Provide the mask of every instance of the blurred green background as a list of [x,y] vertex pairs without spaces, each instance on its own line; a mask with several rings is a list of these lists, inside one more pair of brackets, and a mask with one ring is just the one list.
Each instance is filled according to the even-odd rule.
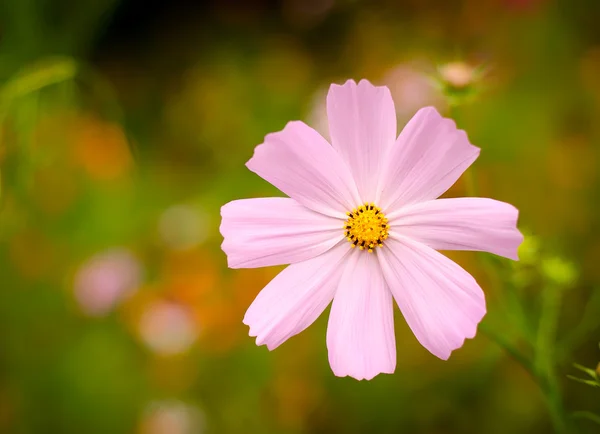
[[[0,0],[0,433],[135,433],[139,434],[244,433],[416,433],[421,434],[600,433],[600,384],[595,370],[600,358],[600,41],[598,0],[405,0],[401,1],[319,0],[171,0]],[[480,195],[511,202],[521,210],[519,226],[527,234],[519,264],[484,254],[452,252],[450,256],[475,275],[487,294],[489,312],[477,336],[443,363],[419,345],[396,309],[398,363],[395,375],[381,375],[369,383],[334,377],[328,365],[325,343],[326,316],[272,353],[254,344],[241,320],[254,296],[280,269],[227,270],[218,230],[220,206],[233,199],[281,194],[243,166],[266,133],[282,129],[287,121],[300,118],[327,135],[324,104],[327,87],[350,78],[365,78],[391,88],[401,126],[422,106],[433,105],[467,131],[472,142],[482,148],[481,157],[447,196]]]

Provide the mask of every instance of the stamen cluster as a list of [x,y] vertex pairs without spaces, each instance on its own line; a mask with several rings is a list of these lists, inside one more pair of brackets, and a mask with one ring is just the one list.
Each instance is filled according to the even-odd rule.
[[344,225],[346,239],[351,242],[353,248],[357,247],[361,250],[367,250],[370,254],[375,247],[381,247],[383,244],[383,240],[387,239],[389,227],[387,219],[380,208],[376,207],[374,203],[367,203],[351,211],[346,213],[348,217]]

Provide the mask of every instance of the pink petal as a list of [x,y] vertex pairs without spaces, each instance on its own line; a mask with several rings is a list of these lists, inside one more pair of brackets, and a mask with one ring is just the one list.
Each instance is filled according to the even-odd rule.
[[457,129],[453,120],[443,118],[432,106],[418,111],[402,131],[386,160],[387,164],[382,176],[382,189],[380,206],[390,211],[405,205],[437,198],[452,186],[466,169],[475,161],[479,154],[479,149],[470,144],[465,132]]
[[360,204],[357,190],[350,171],[338,154],[320,134],[302,122],[296,121],[288,123],[282,131],[267,135],[263,144],[256,147],[253,157],[247,163],[248,168],[306,207],[324,214],[345,219],[345,213]]
[[332,300],[341,275],[341,263],[350,249],[349,243],[343,242],[320,256],[289,266],[273,279],[258,295],[246,313],[243,322],[250,327],[250,336],[256,336],[257,345],[266,344],[269,350],[273,350],[289,338],[301,332],[314,322]]
[[457,198],[455,199],[441,199],[417,203],[400,209],[389,215],[390,225],[395,232],[425,244],[437,250],[468,250],[485,251],[512,259],[518,260],[517,248],[523,240],[523,236],[516,227],[518,216],[518,210],[510,204],[486,198]]
[[224,238],[222,249],[226,253],[229,268],[252,268],[294,263],[306,260],[326,252],[343,238],[343,221],[313,211],[288,198],[257,198],[232,201],[222,207],[221,211],[222,219],[220,230]]
[[442,359],[448,359],[452,351],[462,346],[466,338],[474,338],[478,324],[486,312],[484,294],[474,278],[454,262],[429,247],[403,237],[397,239],[389,238],[383,247],[377,251],[384,277],[409,326],[420,343],[433,354]]
[[342,377],[350,376],[360,380],[365,379],[369,380],[381,373],[393,373],[396,365],[396,354],[392,295],[385,283],[375,255],[359,251],[353,251],[350,259],[346,265],[332,305],[327,333],[327,342],[330,364],[335,375]]
[[327,112],[331,139],[333,147],[337,150],[349,166],[356,181],[363,202],[371,202],[375,200],[378,180],[385,156],[393,145],[396,138],[396,131],[397,125],[395,107],[389,89],[385,87],[376,87],[366,80],[362,80],[357,84],[352,80],[348,80],[343,86],[332,84],[327,97]]

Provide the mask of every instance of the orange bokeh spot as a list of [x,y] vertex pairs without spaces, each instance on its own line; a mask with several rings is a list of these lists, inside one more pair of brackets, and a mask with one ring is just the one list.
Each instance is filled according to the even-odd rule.
[[73,157],[76,163],[82,166],[92,178],[103,181],[116,179],[126,174],[132,164],[132,159],[127,139],[123,131],[119,126],[94,117],[89,116],[76,119],[73,129]]
[[19,272],[21,276],[33,280],[37,280],[51,275],[56,269],[56,265],[57,249],[43,233],[32,229],[29,229],[14,236],[10,241],[9,246],[9,250],[11,262]]
[[67,170],[56,170],[49,168],[43,168],[38,170],[35,174],[33,189],[33,194],[40,208],[44,213],[54,216],[60,215],[66,211],[76,198],[78,191],[78,185],[75,181],[72,173]]

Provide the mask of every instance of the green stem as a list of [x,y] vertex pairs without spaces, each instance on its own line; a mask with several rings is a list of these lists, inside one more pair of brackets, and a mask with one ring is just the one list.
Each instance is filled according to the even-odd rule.
[[536,369],[533,363],[507,339],[501,334],[496,332],[493,328],[487,326],[486,323],[481,323],[478,330],[484,334],[505,351],[523,367],[528,371],[538,385],[543,395],[554,429],[557,434],[568,434],[565,414],[562,404],[562,400],[558,383],[555,376],[551,376]]
[[478,330],[488,337],[491,340],[504,350],[528,371],[532,376],[536,375],[534,367],[530,360],[507,339],[501,334],[496,332],[494,328],[488,327],[486,322],[484,322],[479,325]]
[[[560,390],[555,371],[554,356],[554,347],[558,317],[560,309],[561,294],[559,288],[552,288],[544,292],[543,300],[542,313],[535,343],[535,356],[533,362],[520,351],[502,334],[489,327],[484,323],[480,324],[479,330],[486,335],[519,363],[530,373],[542,392],[554,430],[558,434],[565,434],[569,433]],[[472,196],[477,196],[478,191],[476,183],[475,169],[472,167],[464,173],[463,178],[467,195]],[[478,256],[481,264],[486,272],[490,274],[495,284],[502,284],[497,274],[492,263],[485,258]],[[512,294],[511,303],[517,305],[520,310],[520,320],[525,318],[516,294]],[[458,115],[457,108],[453,107],[451,113],[455,119]]]
[[555,349],[556,335],[562,297],[562,289],[555,287],[550,287],[545,289],[542,294],[542,308],[538,327],[537,338],[535,348],[535,368],[542,383],[548,407],[556,432],[561,433],[567,432],[567,425],[563,407],[559,384],[557,379],[554,360],[556,360]]
[[[546,377],[546,384],[544,396],[554,429],[557,434],[573,434],[572,428],[568,427],[565,412],[563,406],[561,392],[555,375]],[[544,379],[540,377],[540,381],[544,381]]]

